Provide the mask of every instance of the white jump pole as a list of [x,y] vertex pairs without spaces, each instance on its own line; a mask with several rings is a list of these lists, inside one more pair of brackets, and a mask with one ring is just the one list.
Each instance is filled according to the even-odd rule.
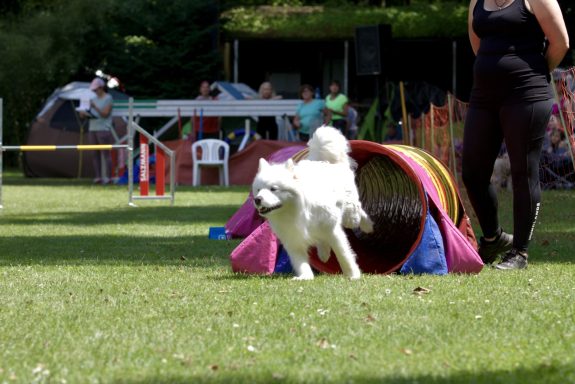
[[129,191],[128,196],[128,206],[136,207],[133,201],[133,191],[134,187],[133,182],[133,161],[134,139],[134,135],[133,118],[134,120],[133,111],[133,104],[134,100],[131,96],[129,99],[128,132],[128,187]]

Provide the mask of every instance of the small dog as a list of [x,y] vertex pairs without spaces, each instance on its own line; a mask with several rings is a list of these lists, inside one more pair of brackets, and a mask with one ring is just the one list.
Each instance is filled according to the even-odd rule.
[[506,153],[497,158],[494,164],[493,172],[491,178],[491,182],[498,192],[500,190],[505,187],[508,191],[512,191],[512,184],[511,167],[509,157],[510,156]]
[[314,275],[309,263],[308,248],[315,246],[321,261],[327,262],[333,249],[344,274],[351,279],[360,279],[361,273],[356,261],[356,256],[350,245],[343,228],[360,229],[367,234],[373,232],[373,223],[362,207],[355,181],[354,169],[357,164],[347,155],[350,151],[349,143],[340,131],[331,127],[323,126],[317,129],[308,143],[309,151],[307,160],[302,160],[295,164],[292,159],[280,164],[269,164],[263,157],[259,162],[259,169],[253,183],[254,204],[260,215],[268,219],[271,227],[286,249],[298,280],[314,279]]

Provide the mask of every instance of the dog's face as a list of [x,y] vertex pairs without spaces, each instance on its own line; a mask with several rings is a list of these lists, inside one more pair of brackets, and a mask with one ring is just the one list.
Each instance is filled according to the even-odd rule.
[[258,172],[254,180],[252,187],[252,191],[254,199],[254,204],[256,209],[260,215],[265,217],[280,211],[287,204],[293,199],[296,193],[296,180],[294,172],[294,164],[291,159],[283,164],[270,164],[264,159],[260,159]]

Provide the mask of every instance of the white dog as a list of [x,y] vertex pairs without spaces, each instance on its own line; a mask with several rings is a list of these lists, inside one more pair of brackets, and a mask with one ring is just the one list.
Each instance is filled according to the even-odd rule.
[[314,277],[308,258],[308,248],[317,246],[318,256],[323,262],[327,262],[333,249],[344,275],[352,279],[359,279],[361,273],[356,261],[356,256],[350,245],[342,226],[352,229],[359,228],[366,233],[373,232],[373,223],[363,209],[360,202],[354,175],[355,162],[348,155],[350,149],[348,141],[336,128],[322,126],[316,130],[312,139],[308,142],[309,152],[307,159],[294,164],[292,160],[279,164],[270,164],[264,159],[260,159],[258,172],[253,183],[254,204],[260,215],[268,219],[272,229],[285,247],[296,275],[295,279],[308,280]]
[[512,191],[512,183],[511,168],[509,155],[506,153],[497,158],[494,164],[493,172],[491,178],[491,182],[499,192],[504,186],[508,191]]

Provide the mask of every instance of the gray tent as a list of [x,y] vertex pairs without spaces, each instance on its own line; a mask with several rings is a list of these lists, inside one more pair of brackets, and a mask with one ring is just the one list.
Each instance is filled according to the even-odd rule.
[[[26,145],[78,145],[87,144],[88,120],[80,118],[76,111],[81,99],[90,98],[89,82],[72,82],[54,91],[48,98],[46,102],[31,124]],[[84,151],[64,150],[66,151],[34,152],[24,152],[25,174],[31,177],[93,177],[92,157],[95,155],[95,151]],[[126,122],[116,116],[113,120],[116,136],[120,138],[124,137],[126,133]],[[122,100],[129,99],[127,95],[115,90],[109,90],[110,93],[115,100]]]

